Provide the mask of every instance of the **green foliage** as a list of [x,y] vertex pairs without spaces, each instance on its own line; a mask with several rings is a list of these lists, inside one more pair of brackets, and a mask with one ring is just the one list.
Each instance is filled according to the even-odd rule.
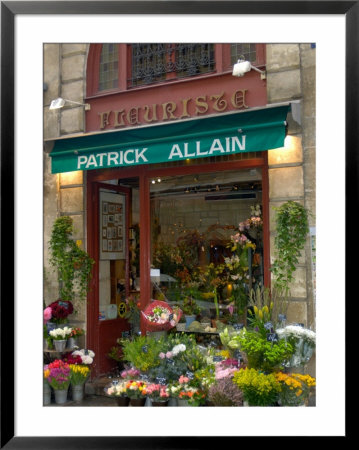
[[265,374],[253,369],[246,368],[248,369],[241,369],[233,375],[233,381],[242,391],[244,395],[244,398],[250,406],[272,406],[276,402],[280,388],[279,384],[273,374]]
[[61,216],[55,220],[52,230],[49,246],[51,253],[50,260],[50,264],[58,270],[59,284],[59,294],[62,299],[70,301],[77,295],[81,300],[85,299],[89,288],[89,282],[91,278],[94,261],[85,251],[80,248],[72,238],[73,232],[73,221],[71,217],[67,216]]
[[160,360],[158,357],[159,353],[161,350],[161,340],[156,340],[148,336],[140,336],[131,340],[125,339],[121,339],[120,342],[123,348],[123,359],[131,363],[134,367],[143,372],[147,372],[151,368],[155,367],[160,364]]
[[289,296],[289,286],[293,279],[293,274],[296,268],[300,252],[304,247],[306,241],[306,237],[309,230],[308,219],[308,213],[305,207],[294,201],[288,201],[278,208],[275,208],[276,212],[276,230],[275,245],[277,252],[276,259],[272,265],[271,270],[274,276],[274,282],[273,287],[285,296]]
[[283,364],[289,361],[294,351],[292,345],[284,340],[274,343],[268,341],[256,332],[247,331],[237,337],[242,351],[246,353],[248,361],[248,367],[251,368],[268,372],[283,368]]

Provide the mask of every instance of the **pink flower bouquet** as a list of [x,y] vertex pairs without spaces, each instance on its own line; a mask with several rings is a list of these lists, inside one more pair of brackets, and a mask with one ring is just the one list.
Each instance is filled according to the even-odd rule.
[[176,326],[181,317],[182,313],[181,309],[177,308],[173,310],[166,302],[155,300],[150,303],[141,313],[148,331],[163,331],[168,330]]

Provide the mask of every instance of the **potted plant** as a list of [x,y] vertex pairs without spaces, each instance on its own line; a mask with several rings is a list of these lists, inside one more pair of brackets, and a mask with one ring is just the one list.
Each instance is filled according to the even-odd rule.
[[61,360],[55,360],[47,366],[48,372],[46,371],[47,376],[47,380],[50,386],[54,389],[55,397],[55,402],[58,404],[64,404],[67,400],[67,394],[70,382],[70,368],[68,364]]
[[118,380],[113,380],[110,386],[104,388],[104,391],[108,396],[115,397],[117,401],[118,406],[128,406],[130,401],[130,399],[127,395],[127,391],[126,386],[128,382],[129,381],[123,381],[119,382]]
[[201,308],[200,308],[195,300],[192,295],[187,295],[184,297],[182,309],[185,316],[186,326],[186,330],[190,324],[195,320],[197,315],[201,313]]
[[[46,310],[46,317],[51,317],[46,321],[46,325],[49,331],[52,329],[66,326],[69,321],[68,316],[72,314],[74,309],[73,310],[73,305],[71,301],[62,300],[61,298],[50,304],[44,311],[44,318]],[[49,315],[51,310],[51,316]]]
[[208,397],[210,402],[215,406],[243,406],[243,394],[237,385],[233,383],[232,378],[226,377],[218,380],[209,387]]
[[165,385],[158,384],[152,383],[153,384],[148,384],[146,387],[147,396],[151,399],[152,405],[153,406],[167,406],[170,395],[168,389],[169,388]]
[[130,398],[130,405],[133,406],[144,406],[146,402],[147,390],[146,391],[147,385],[145,382],[138,380],[128,380],[125,386],[126,391],[126,396]]
[[89,367],[85,365],[70,364],[70,381],[72,393],[72,399],[75,401],[82,401],[84,396],[84,384],[88,377],[89,377],[90,371]]
[[66,328],[57,328],[50,331],[49,334],[54,342],[55,350],[59,352],[63,352],[65,350],[67,338],[70,336],[72,329],[68,327],[64,327]]
[[49,246],[51,254],[50,263],[58,272],[59,286],[59,295],[62,300],[67,301],[71,300],[77,296],[81,299],[85,299],[89,288],[89,284],[92,274],[92,268],[94,261],[87,253],[79,247],[73,237],[74,228],[72,218],[68,216],[61,216],[54,221]]
[[277,372],[275,376],[280,385],[279,396],[279,404],[282,406],[304,406],[308,400],[311,390],[315,385],[315,379],[307,374],[301,374],[293,373],[285,374],[287,373]]
[[266,374],[255,369],[245,368],[247,369],[241,369],[234,374],[233,381],[243,393],[244,399],[248,404],[250,406],[274,406],[277,401],[280,388],[280,386],[274,374]]
[[67,341],[67,346],[69,350],[73,350],[76,347],[78,347],[78,338],[84,335],[84,331],[82,328],[78,327],[72,327],[71,329],[71,333],[68,338]]

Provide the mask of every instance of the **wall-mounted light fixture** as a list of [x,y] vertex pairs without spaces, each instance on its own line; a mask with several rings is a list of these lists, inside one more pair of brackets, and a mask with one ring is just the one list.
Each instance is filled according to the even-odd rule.
[[53,100],[50,105],[49,108],[50,110],[59,109],[63,107],[64,107],[65,103],[68,103],[83,106],[85,107],[85,110],[89,110],[91,109],[91,105],[86,103],[86,104],[61,98],[56,98],[58,99]]
[[244,74],[248,72],[252,69],[260,73],[261,75],[261,79],[266,79],[266,72],[257,68],[253,66],[250,62],[243,59],[239,59],[235,65],[234,63],[232,75],[235,76],[240,77],[244,76]]

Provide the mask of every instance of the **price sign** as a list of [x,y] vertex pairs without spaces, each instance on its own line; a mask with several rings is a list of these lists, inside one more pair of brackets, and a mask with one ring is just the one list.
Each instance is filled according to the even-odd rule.
[[156,382],[161,385],[166,385],[167,381],[165,377],[156,377]]
[[170,322],[173,318],[173,314],[172,312],[169,316],[169,320]]
[[295,323],[292,325],[298,326],[302,328],[304,328],[304,324],[302,323]]
[[145,344],[142,348],[142,350],[144,353],[148,353],[148,346],[146,345]]
[[239,350],[235,350],[234,355],[233,353],[234,358],[238,360],[238,362],[242,361],[243,359],[240,351]]
[[224,358],[221,356],[214,356],[213,359],[214,362],[219,362],[223,360]]
[[188,371],[187,370],[186,375],[189,379],[193,379],[194,378],[194,374],[192,372]]
[[129,338],[130,336],[130,332],[128,331],[123,331],[122,333],[122,337],[125,338]]
[[278,335],[275,333],[271,333],[267,334],[267,341],[274,343],[274,342],[278,342]]
[[84,353],[85,355],[89,355],[89,353],[88,349],[84,349]]
[[264,328],[267,330],[271,330],[273,328],[273,324],[270,322],[268,322],[264,324]]
[[167,360],[166,358],[166,362],[169,364],[174,365],[175,363],[176,362],[172,359],[168,358]]
[[149,382],[150,380],[148,376],[149,375],[141,374],[140,379],[141,377],[141,380],[145,382]]
[[113,387],[114,386],[118,385],[119,381],[117,380],[113,380],[112,383]]
[[213,341],[212,340],[209,344],[209,346],[215,347],[218,345]]
[[278,317],[279,321],[281,321],[281,322],[286,320],[286,315],[284,314],[279,314]]
[[244,324],[239,323],[235,323],[234,325],[233,323],[233,328],[238,331],[242,329],[243,327],[244,329]]

